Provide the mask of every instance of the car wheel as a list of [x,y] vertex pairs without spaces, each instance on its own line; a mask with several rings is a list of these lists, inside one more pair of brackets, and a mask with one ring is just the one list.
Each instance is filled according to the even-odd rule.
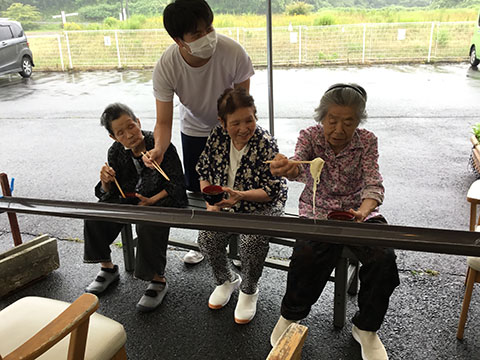
[[470,62],[471,66],[477,66],[480,62],[476,55],[476,51],[475,46],[472,46],[470,52]]
[[31,76],[32,72],[32,63],[31,59],[27,56],[24,56],[22,60],[22,71],[18,73],[23,77],[26,78],[28,78]]

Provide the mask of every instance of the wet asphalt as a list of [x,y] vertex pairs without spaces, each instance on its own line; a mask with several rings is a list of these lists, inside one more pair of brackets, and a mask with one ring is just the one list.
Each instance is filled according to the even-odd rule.
[[[386,198],[381,210],[391,224],[410,226],[462,230],[468,229],[469,205],[466,200],[466,191],[475,178],[468,168],[470,127],[479,120],[480,72],[465,64],[332,67],[316,69],[278,69],[274,71],[275,131],[281,152],[291,156],[299,130],[313,124],[312,115],[325,88],[336,82],[357,82],[367,89],[369,118],[364,126],[379,137],[380,169],[385,180]],[[15,75],[0,77],[0,170],[15,178],[15,196],[82,201],[95,201],[93,190],[110,141],[97,118],[108,103],[120,100],[130,105],[141,120],[144,129],[153,129],[155,109],[151,86],[151,70],[68,73],[34,73],[32,79],[24,80]],[[123,270],[122,249],[112,245],[113,260],[121,266],[121,281],[101,297],[99,312],[122,323],[127,331],[127,353],[130,359],[264,359],[270,350],[269,335],[278,318],[286,280],[286,272],[265,268],[260,283],[260,295],[256,317],[250,324],[242,326],[234,324],[233,315],[237,294],[222,311],[208,310],[207,299],[214,286],[207,262],[188,267],[181,260],[186,250],[170,248],[168,254],[167,277],[171,287],[161,307],[151,314],[138,314],[134,307],[147,285]],[[385,321],[379,332],[391,359],[480,359],[480,290],[478,284],[474,290],[463,342],[455,338],[463,294],[466,265],[464,256],[401,251],[397,251],[401,285],[394,291]],[[19,225],[25,241],[45,232],[57,238],[61,267],[42,280],[1,300],[0,309],[24,296],[32,295],[72,301],[79,296],[98,271],[98,267],[82,263],[82,224],[80,220],[28,215],[19,215]],[[329,283],[308,317],[302,323],[310,328],[303,352],[303,359],[361,359],[359,347],[351,336],[351,319],[356,309],[356,297],[348,298],[347,323],[341,331],[333,328],[333,284]],[[265,70],[258,70],[251,83],[251,92],[256,101],[260,124],[268,129],[267,108],[267,76]],[[13,245],[6,215],[0,213],[0,253]],[[287,211],[296,211],[301,185],[290,183]],[[196,231],[172,229],[172,237],[195,240]],[[292,250],[273,245],[268,256],[287,258]],[[174,125],[172,141],[180,149],[178,120]]]

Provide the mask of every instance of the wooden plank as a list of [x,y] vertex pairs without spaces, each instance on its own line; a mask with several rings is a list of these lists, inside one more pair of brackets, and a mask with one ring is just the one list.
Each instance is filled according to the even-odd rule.
[[15,247],[0,255],[0,298],[34,281],[47,275],[52,271],[58,268],[60,264],[57,246],[56,239],[44,235],[31,241]]
[[304,344],[308,331],[307,327],[303,325],[295,323],[292,323],[281,337],[268,355],[267,360],[300,360],[301,356],[302,348]]

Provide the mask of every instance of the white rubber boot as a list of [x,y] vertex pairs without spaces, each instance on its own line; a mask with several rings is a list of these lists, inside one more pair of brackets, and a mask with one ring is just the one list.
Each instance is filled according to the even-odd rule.
[[221,285],[217,286],[210,296],[208,302],[209,308],[214,309],[219,309],[224,307],[228,303],[233,292],[238,289],[240,285],[242,280],[239,275],[235,281],[231,282],[227,280],[226,282]]
[[250,295],[244,293],[240,291],[237,303],[234,314],[234,319],[237,324],[246,324],[250,322],[254,317],[256,313],[256,308],[258,297],[259,292],[257,287],[256,293]]
[[282,315],[280,317],[272,332],[270,339],[270,341],[273,348],[291,323],[297,322],[299,321],[285,319]]
[[361,348],[361,354],[363,360],[388,360],[388,356],[384,346],[378,336],[376,332],[370,331],[364,331],[353,325],[352,330],[352,334],[355,340],[360,344]]

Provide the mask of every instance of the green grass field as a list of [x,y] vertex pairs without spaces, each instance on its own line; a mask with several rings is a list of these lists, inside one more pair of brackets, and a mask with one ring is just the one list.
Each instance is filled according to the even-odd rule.
[[[470,8],[460,9],[389,8],[379,9],[363,9],[348,8],[344,9],[328,9],[307,15],[289,16],[282,14],[272,14],[272,26],[304,25],[308,26],[331,25],[377,23],[420,22],[429,22],[433,21],[444,22],[475,21],[478,17],[479,9]],[[68,30],[89,30],[112,29],[163,29],[163,20],[161,16],[147,18],[143,16],[134,16],[126,22],[114,22],[108,26],[102,23],[79,24],[73,23]],[[247,28],[266,27],[266,15],[244,15],[216,14],[214,20],[214,26],[218,28],[240,27]],[[61,25],[45,24],[43,27],[29,33],[34,33],[48,31],[61,31]]]
[[[466,61],[478,11],[474,9],[413,10],[397,9],[368,10],[352,9],[334,9],[304,16],[273,15],[273,63],[279,66],[315,66],[332,63],[343,64],[361,64],[395,62],[426,62],[430,53],[430,62],[445,61]],[[163,28],[161,17],[136,17],[122,24],[123,29],[102,28],[102,24],[91,24],[87,25],[69,24],[71,29],[92,29],[87,31],[28,31],[27,35],[35,58],[36,70],[59,70],[71,68],[76,69],[151,68],[172,41]],[[267,65],[266,40],[266,16],[252,15],[233,16],[220,14],[215,17],[214,24],[218,31],[238,41],[248,52],[255,66],[260,67]],[[135,24],[136,30],[127,29],[131,24]],[[123,23],[110,21],[110,25]],[[401,39],[401,32],[405,32],[405,38]]]

